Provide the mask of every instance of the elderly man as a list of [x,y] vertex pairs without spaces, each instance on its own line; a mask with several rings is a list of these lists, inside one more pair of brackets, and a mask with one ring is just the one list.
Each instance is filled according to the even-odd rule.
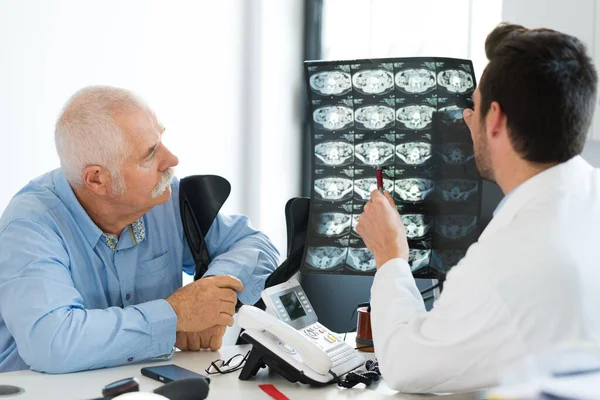
[[205,239],[212,261],[204,278],[182,287],[182,271],[192,275],[195,265],[183,232],[178,200],[179,183],[173,176],[178,160],[161,142],[164,129],[148,106],[130,91],[109,87],[88,87],[75,94],[67,103],[56,125],[55,137],[61,168],[33,180],[14,197],[0,219],[0,372],[30,368],[39,371],[59,373],[111,366],[147,359],[169,357],[174,345],[183,350],[219,349],[226,326],[232,326],[236,302],[252,304],[259,299],[266,278],[277,265],[278,253],[266,236],[251,228],[246,217],[218,215]]
[[384,380],[393,388],[407,392],[460,391],[494,385],[502,371],[526,357],[564,344],[600,341],[600,292],[597,287],[600,276],[597,253],[598,231],[600,224],[600,173],[580,157],[595,108],[597,72],[582,43],[574,37],[550,30],[529,30],[517,25],[500,25],[486,39],[486,51],[489,61],[474,96],[474,108],[463,113],[474,143],[476,164],[482,178],[497,182],[506,196],[477,242],[470,247],[466,255],[448,274],[443,291],[430,312],[426,311],[407,262],[409,249],[402,221],[389,195],[373,192],[371,200],[360,217],[357,230],[375,256],[377,270],[371,291],[372,325],[375,350]]

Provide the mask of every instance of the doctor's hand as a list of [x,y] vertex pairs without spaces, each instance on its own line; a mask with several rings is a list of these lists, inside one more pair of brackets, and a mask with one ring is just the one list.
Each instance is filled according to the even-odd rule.
[[215,351],[220,349],[222,345],[222,340],[226,330],[226,326],[217,325],[199,332],[177,332],[175,346],[183,351],[197,351],[210,348],[210,350]]
[[236,292],[243,292],[243,285],[239,279],[228,275],[207,277],[193,282],[178,289],[165,300],[171,305],[177,316],[177,332],[201,332],[216,325],[227,326],[232,326],[234,322],[233,317],[237,300]]
[[356,230],[364,241],[367,247],[374,254],[377,269],[390,260],[394,258],[401,258],[408,261],[409,253],[409,249],[405,229],[399,214],[396,208],[393,200],[387,191],[383,194],[376,190],[371,193],[371,199],[364,207],[364,211],[359,217]]

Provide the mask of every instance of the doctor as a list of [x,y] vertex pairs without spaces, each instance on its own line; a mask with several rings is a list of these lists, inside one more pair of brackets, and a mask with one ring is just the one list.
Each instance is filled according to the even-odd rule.
[[383,377],[390,387],[404,392],[438,392],[471,390],[495,385],[500,372],[528,355],[543,351],[563,342],[600,341],[600,289],[600,262],[598,255],[600,220],[600,173],[580,157],[595,108],[597,76],[594,66],[582,43],[574,37],[546,29],[531,30],[515,25],[500,25],[488,35],[485,46],[489,63],[474,94],[474,109],[463,112],[474,143],[476,164],[481,176],[498,184],[506,196],[495,212],[494,218],[462,260],[448,273],[443,292],[431,311],[426,311],[408,264],[409,249],[404,228],[389,193],[373,192],[356,228],[376,258],[377,270],[371,290],[372,325],[375,350]]

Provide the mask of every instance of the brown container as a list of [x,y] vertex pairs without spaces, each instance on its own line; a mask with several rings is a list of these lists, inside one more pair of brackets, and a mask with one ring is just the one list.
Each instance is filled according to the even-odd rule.
[[357,328],[356,347],[359,351],[370,352],[374,352],[372,334],[370,317],[370,313],[367,307],[361,307],[357,309],[358,315],[357,324]]

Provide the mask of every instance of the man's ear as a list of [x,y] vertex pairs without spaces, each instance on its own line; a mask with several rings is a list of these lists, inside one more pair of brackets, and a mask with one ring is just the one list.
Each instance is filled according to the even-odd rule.
[[492,101],[485,120],[486,126],[486,131],[489,139],[493,139],[498,137],[499,135],[506,134],[507,130],[507,117],[503,110],[501,106],[497,101]]
[[84,168],[82,175],[84,186],[89,190],[96,194],[96,195],[105,196],[111,193],[112,183],[111,175],[107,169],[103,167],[96,165],[91,165]]

